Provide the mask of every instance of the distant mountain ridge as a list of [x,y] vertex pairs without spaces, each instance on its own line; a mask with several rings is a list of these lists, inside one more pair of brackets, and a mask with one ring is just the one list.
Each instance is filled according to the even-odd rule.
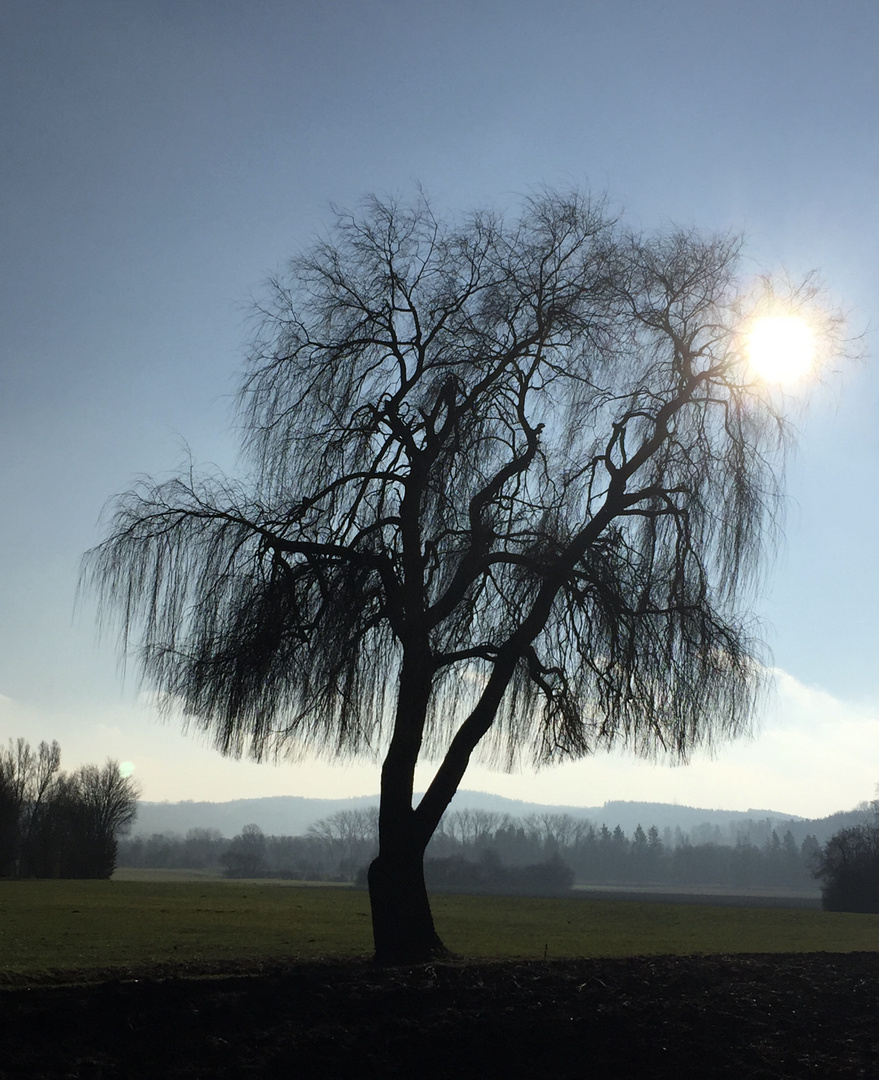
[[[869,815],[860,810],[839,813],[824,819],[811,820],[773,810],[755,809],[740,811],[708,809],[666,803],[611,801],[600,807],[581,807],[531,803],[482,792],[464,790],[457,793],[451,805],[452,810],[474,809],[502,813],[518,818],[534,814],[566,814],[589,821],[598,828],[604,825],[613,830],[618,824],[628,836],[640,825],[645,829],[654,824],[659,830],[680,828],[683,833],[714,831],[751,820],[770,821],[770,828],[791,828],[799,843],[806,833],[812,833],[822,843],[836,831]],[[235,835],[247,824],[256,824],[268,835],[302,835],[314,823],[342,810],[359,809],[379,804],[377,795],[340,799],[325,799],[294,796],[280,796],[219,802],[140,802],[132,835],[148,836],[159,833],[185,834],[192,828],[216,829],[228,837]]]

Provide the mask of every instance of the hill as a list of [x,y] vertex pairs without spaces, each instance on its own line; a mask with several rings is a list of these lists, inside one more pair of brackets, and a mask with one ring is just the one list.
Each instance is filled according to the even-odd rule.
[[[841,828],[867,816],[862,809],[833,815],[825,819],[811,820],[773,810],[756,809],[733,811],[648,802],[610,801],[599,807],[536,804],[485,793],[465,790],[457,792],[451,810],[474,809],[506,814],[518,818],[534,814],[566,814],[589,821],[597,828],[604,825],[611,829],[619,825],[628,836],[639,824],[646,829],[654,825],[660,830],[678,828],[694,842],[712,840],[722,843],[735,834],[737,827],[759,822],[765,831],[790,829],[799,843],[809,832],[822,842]],[[194,828],[216,829],[229,838],[240,832],[245,824],[256,824],[268,835],[301,835],[314,823],[341,810],[360,809],[378,804],[378,795],[343,799],[319,799],[294,796],[281,796],[218,802],[140,802],[133,835],[149,836],[158,833],[184,834]]]

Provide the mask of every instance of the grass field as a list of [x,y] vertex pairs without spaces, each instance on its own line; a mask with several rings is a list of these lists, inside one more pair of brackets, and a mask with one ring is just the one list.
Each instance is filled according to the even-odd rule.
[[[62,972],[94,972],[111,968],[130,970],[171,963],[197,967],[275,959],[368,956],[372,945],[368,895],[352,888],[307,886],[248,881],[156,879],[149,880],[0,882],[0,981],[41,980]],[[432,900],[438,931],[451,950],[465,956],[490,958],[547,958],[782,952],[879,951],[879,916],[833,913],[788,908],[731,907],[625,902],[587,898],[535,898],[440,895]]]

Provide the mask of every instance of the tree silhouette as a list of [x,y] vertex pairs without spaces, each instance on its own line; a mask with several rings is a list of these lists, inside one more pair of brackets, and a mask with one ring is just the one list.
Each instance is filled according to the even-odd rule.
[[879,913],[879,799],[870,803],[875,816],[874,821],[845,828],[834,834],[814,856],[814,875],[821,883],[823,910],[869,913]]
[[[275,281],[239,396],[247,471],[240,483],[187,471],[167,483],[144,482],[115,501],[107,539],[87,556],[85,580],[121,622],[123,651],[135,649],[142,675],[227,755],[319,752],[342,757],[367,752],[381,755],[380,851],[369,873],[376,955],[383,961],[416,961],[442,951],[423,883],[423,853],[477,748],[499,765],[558,763],[616,745],[682,759],[693,749],[746,731],[762,672],[745,605],[779,506],[778,466],[787,431],[773,394],[756,385],[744,361],[747,320],[778,303],[768,286],[743,302],[736,278],[738,242],[676,231],[647,238],[631,234],[585,197],[546,192],[529,199],[516,221],[486,211],[441,221],[422,197],[409,204],[369,200],[355,214],[338,213],[333,230]],[[413,806],[415,764],[425,757],[439,764],[424,796]],[[796,306],[811,299],[807,289],[785,299]]]
[[103,767],[84,765],[68,775],[60,770],[61,757],[59,744],[42,742],[35,753],[25,739],[20,738],[0,751],[0,877],[25,876],[79,878],[109,878],[115,870],[119,835],[125,834],[137,815],[138,784],[123,775],[117,762],[108,759]]
[[41,742],[35,753],[25,738],[19,738],[14,742],[10,740],[6,749],[0,748],[0,876],[15,876],[22,871],[21,861],[24,856],[24,871],[29,870],[28,861],[36,827],[45,811],[45,804],[51,797],[60,768],[60,748],[56,740],[51,743]]
[[243,827],[242,832],[233,838],[227,851],[221,856],[221,860],[226,869],[227,877],[253,877],[262,874],[265,868],[266,838],[258,825],[248,824]]

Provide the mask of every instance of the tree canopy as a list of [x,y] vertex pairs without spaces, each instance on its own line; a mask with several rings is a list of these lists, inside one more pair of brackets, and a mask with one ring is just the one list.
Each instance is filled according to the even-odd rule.
[[[763,672],[750,602],[778,523],[786,424],[777,397],[747,365],[747,329],[759,315],[808,308],[815,291],[740,280],[738,239],[676,230],[640,236],[611,218],[602,202],[549,190],[529,198],[516,218],[485,211],[444,219],[421,197],[409,202],[368,199],[354,214],[338,213],[331,230],[272,284],[238,398],[244,463],[240,481],[186,470],[167,483],[145,481],[115,501],[106,540],[87,556],[86,580],[97,588],[103,611],[121,618],[123,651],[134,654],[145,679],[228,754],[373,753],[383,757],[379,855],[370,879],[378,954],[414,959],[438,948],[421,879],[422,853],[477,748],[502,765],[555,763],[616,745],[684,760],[693,749],[747,731]],[[440,762],[425,795],[413,806],[414,768],[423,755]]]
[[864,822],[841,830],[828,840],[815,859],[814,874],[821,884],[823,910],[871,913],[879,913],[879,798],[870,804],[874,817],[873,822]]

